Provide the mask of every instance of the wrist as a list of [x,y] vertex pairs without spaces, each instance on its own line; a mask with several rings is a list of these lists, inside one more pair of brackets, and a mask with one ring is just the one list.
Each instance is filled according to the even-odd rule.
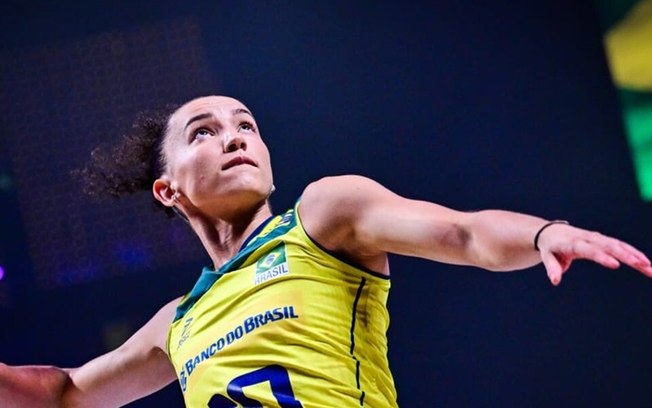
[[534,237],[533,244],[535,250],[539,252],[539,240],[542,232],[549,227],[556,224],[562,224],[569,225],[569,222],[565,220],[555,220],[548,222],[541,227],[537,232]]

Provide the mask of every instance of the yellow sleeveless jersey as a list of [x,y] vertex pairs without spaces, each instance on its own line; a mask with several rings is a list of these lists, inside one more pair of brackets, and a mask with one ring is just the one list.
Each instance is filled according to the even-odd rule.
[[233,408],[238,407],[368,407],[379,408],[396,407],[396,393],[388,364],[386,332],[390,321],[386,307],[390,281],[385,276],[355,267],[329,254],[308,236],[302,226],[295,207],[284,214],[270,218],[253,233],[236,256],[217,271],[205,268],[194,288],[180,303],[168,336],[168,353],[176,370],[187,407]]

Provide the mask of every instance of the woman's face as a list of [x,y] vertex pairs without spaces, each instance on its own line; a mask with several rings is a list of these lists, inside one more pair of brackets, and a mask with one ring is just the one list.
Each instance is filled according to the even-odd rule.
[[250,208],[265,201],[269,195],[272,187],[272,173],[269,152],[260,135],[256,122],[249,110],[240,102],[232,98],[221,96],[210,96],[192,100],[177,110],[170,118],[167,135],[163,145],[163,152],[167,158],[166,176],[172,190],[180,193],[194,207],[205,213],[218,215],[226,211],[237,211],[243,208]]

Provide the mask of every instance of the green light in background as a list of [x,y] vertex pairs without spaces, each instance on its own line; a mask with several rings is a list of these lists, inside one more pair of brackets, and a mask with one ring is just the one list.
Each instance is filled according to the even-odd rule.
[[644,200],[652,201],[652,0],[597,0],[605,30],[604,39],[611,73],[615,84],[619,89],[625,127],[641,196]]
[[621,90],[620,94],[623,107],[624,120],[628,138],[641,195],[644,200],[652,201],[652,93],[638,92],[633,91]]

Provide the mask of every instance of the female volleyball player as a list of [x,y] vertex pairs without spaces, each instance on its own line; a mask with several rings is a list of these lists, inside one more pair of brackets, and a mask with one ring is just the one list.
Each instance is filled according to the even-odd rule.
[[212,259],[189,294],[162,307],[159,312],[121,347],[76,369],[37,366],[17,367],[0,366],[0,399],[5,407],[63,406],[68,407],[101,407],[122,405],[154,392],[177,378],[188,407],[338,407],[361,406],[382,408],[396,406],[396,395],[386,356],[388,319],[386,302],[389,286],[388,252],[499,271],[518,270],[543,262],[552,284],[557,285],[574,259],[589,259],[611,269],[623,263],[652,277],[650,262],[641,252],[618,240],[568,225],[562,221],[549,221],[526,215],[503,211],[459,212],[431,203],[402,198],[369,179],[357,176],[326,177],[309,185],[293,208],[274,217],[267,202],[273,187],[270,157],[251,112],[240,101],[219,95],[192,100],[161,120],[149,119],[112,154],[95,156],[95,163],[84,171],[92,188],[119,194],[150,188],[158,202],[186,218]]

